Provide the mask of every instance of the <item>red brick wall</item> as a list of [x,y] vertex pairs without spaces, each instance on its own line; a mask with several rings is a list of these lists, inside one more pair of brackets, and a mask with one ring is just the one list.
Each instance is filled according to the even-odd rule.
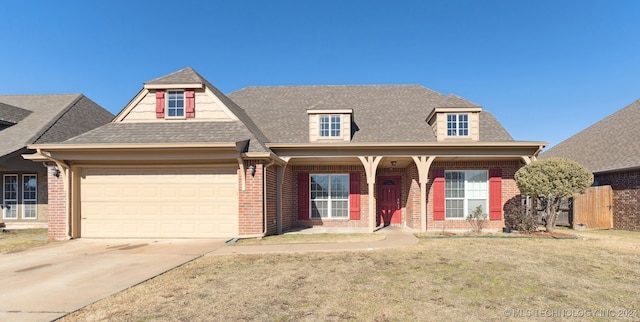
[[266,169],[266,187],[267,209],[267,230],[266,234],[269,235],[277,234],[277,186],[276,179],[277,175],[276,170],[276,165],[272,165]]
[[[362,166],[288,166],[285,175],[285,182],[289,182],[284,186],[283,193],[283,201],[287,206],[283,207],[283,221],[287,222],[289,228],[318,226],[333,227],[364,228],[368,227],[368,197],[369,195],[366,180],[366,175]],[[338,219],[326,219],[298,220],[298,189],[297,180],[299,172],[318,173],[328,174],[333,173],[342,173],[346,174],[356,172],[360,173],[361,180],[360,191],[361,189],[360,206],[360,220]]]
[[[429,174],[429,181],[427,184],[427,190],[428,200],[432,200],[433,196],[433,191],[431,187],[433,172],[433,168],[443,168],[447,170],[481,170],[493,168],[498,168],[502,169],[502,202],[503,204],[520,193],[516,185],[514,177],[515,173],[521,166],[520,162],[516,160],[512,161],[473,161],[439,162],[436,160],[431,166],[431,170]],[[445,220],[433,221],[433,203],[427,203],[427,230],[465,230],[470,228],[468,221],[459,219],[453,220]],[[496,230],[504,227],[504,212],[502,218],[502,220],[485,221],[485,229]]]
[[64,180],[61,172],[60,177],[57,177],[52,174],[51,165],[47,165],[48,197],[48,204],[47,208],[48,220],[48,238],[51,240],[63,240],[68,238],[65,233],[68,226],[68,219],[66,215],[66,195],[64,189]]
[[[329,227],[357,227],[364,228],[368,227],[368,204],[369,192],[367,191],[366,174],[361,166],[288,166],[286,170],[283,191],[283,231],[296,227],[324,226]],[[297,178],[299,172],[318,173],[340,173],[361,172],[361,220],[298,220],[297,199],[298,191]],[[421,222],[420,217],[420,192],[418,180],[418,173],[416,165],[412,163],[406,168],[382,168],[377,170],[377,176],[400,176],[402,180],[402,198],[401,203],[403,224],[414,229],[420,229]],[[501,168],[503,177],[502,184],[502,204],[519,194],[514,178],[514,173],[522,166],[518,160],[511,161],[478,161],[456,162],[434,162],[430,168],[461,169],[467,170],[479,169]],[[433,221],[433,212],[432,203],[427,203],[427,230],[434,230],[444,229],[453,230],[470,229],[467,220],[457,220]],[[500,230],[504,225],[504,213],[501,220],[487,221],[485,225],[487,229]],[[427,187],[427,200],[431,200],[434,196],[431,187],[432,174],[430,172]]]
[[595,180],[597,185],[611,185],[613,192],[613,215],[614,229],[640,231],[640,170],[632,170],[606,174],[596,175]]
[[[263,195],[262,191],[263,179],[263,165],[260,161],[245,161],[246,181],[246,189],[242,191],[242,182],[239,183],[239,235],[241,236],[262,234],[263,230]],[[250,174],[249,167],[253,164],[256,168],[254,177]],[[242,180],[240,173],[237,180]]]

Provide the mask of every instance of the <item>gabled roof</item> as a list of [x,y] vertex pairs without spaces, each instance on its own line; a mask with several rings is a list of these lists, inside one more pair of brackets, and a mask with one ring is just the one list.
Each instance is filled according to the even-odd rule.
[[145,85],[166,84],[199,84],[203,83],[203,78],[198,74],[190,67],[187,67],[177,71],[164,76],[159,77],[144,83]]
[[51,95],[0,95],[0,117],[14,124],[0,131],[0,157],[25,148],[28,144],[57,142],[61,141],[110,121],[113,115],[81,94],[53,94]]
[[561,157],[573,160],[584,166],[594,173],[620,170],[640,167],[640,120],[640,99],[610,115],[580,132],[556,145],[541,154],[539,158]]
[[[352,86],[294,86],[248,87],[227,95],[235,102],[243,108],[265,135],[268,143],[309,143],[308,117],[306,111],[313,109],[353,109],[353,123],[358,130],[353,134],[352,143],[398,142],[436,142],[436,138],[431,127],[424,121],[434,107],[455,107],[466,108],[479,106],[454,95],[446,96],[419,85],[356,85]],[[498,142],[513,141],[513,139],[491,113],[484,111],[480,113],[480,142]]]
[[33,112],[0,102],[0,122],[11,124],[15,124],[22,120],[27,116]]
[[181,84],[190,84],[203,85],[209,90],[237,117],[238,121],[218,122],[178,122],[174,123],[162,122],[138,122],[134,124],[126,122],[122,123],[116,121],[122,118],[128,113],[127,109],[133,108],[132,103],[117,116],[115,122],[103,126],[95,130],[64,142],[62,144],[97,144],[108,143],[112,144],[123,143],[137,144],[160,143],[214,143],[250,141],[246,152],[270,152],[265,143],[265,138],[260,130],[247,115],[245,111],[223,94],[215,87],[191,68],[188,67],[144,83],[144,87],[137,96],[146,95],[149,85],[156,90],[167,86]]

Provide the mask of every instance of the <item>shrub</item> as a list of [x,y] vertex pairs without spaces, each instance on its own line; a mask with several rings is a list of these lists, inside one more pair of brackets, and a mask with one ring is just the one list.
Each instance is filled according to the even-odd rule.
[[504,212],[505,210],[505,225],[513,229],[521,232],[530,233],[537,231],[538,227],[537,217],[533,211],[527,211],[526,206],[522,202],[520,196],[516,196],[508,201],[505,205]]
[[483,213],[482,208],[481,206],[477,206],[472,213],[468,215],[466,219],[474,232],[480,233],[482,231],[484,224],[484,223],[487,218],[487,214]]

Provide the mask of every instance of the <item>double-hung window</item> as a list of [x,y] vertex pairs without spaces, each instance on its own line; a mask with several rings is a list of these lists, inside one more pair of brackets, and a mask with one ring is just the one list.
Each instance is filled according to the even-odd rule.
[[34,174],[25,175],[22,176],[22,219],[37,219],[37,176]]
[[349,174],[310,174],[310,195],[311,219],[325,219],[336,218],[345,219],[349,218]]
[[18,192],[18,175],[10,174],[12,175],[3,175],[3,196],[2,205],[3,219],[17,219]]
[[319,115],[319,133],[320,137],[341,137],[341,115]]
[[447,114],[447,136],[469,136],[469,114]]
[[185,98],[184,91],[167,91],[167,98],[166,103],[167,117],[172,118],[180,118],[185,117]]
[[479,205],[485,215],[488,210],[488,172],[485,170],[455,170],[453,171],[445,171],[445,217],[448,219],[464,219],[476,209]]

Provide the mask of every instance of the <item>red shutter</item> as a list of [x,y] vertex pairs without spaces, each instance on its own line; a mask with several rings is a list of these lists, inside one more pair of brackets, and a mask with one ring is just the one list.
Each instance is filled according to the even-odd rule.
[[445,169],[433,169],[433,182],[432,186],[433,192],[433,220],[444,220],[445,218]]
[[502,220],[502,173],[501,169],[490,169],[489,172],[489,220]]
[[309,210],[310,194],[309,177],[309,173],[299,173],[298,176],[298,220],[309,220]]
[[195,116],[195,93],[194,89],[189,89],[185,90],[185,110],[186,118],[194,118]]
[[165,104],[165,95],[164,97],[165,91],[163,90],[156,90],[156,117],[159,118],[164,118]]
[[354,173],[350,173],[350,193],[349,197],[350,209],[350,220],[360,220],[360,173],[356,172]]

